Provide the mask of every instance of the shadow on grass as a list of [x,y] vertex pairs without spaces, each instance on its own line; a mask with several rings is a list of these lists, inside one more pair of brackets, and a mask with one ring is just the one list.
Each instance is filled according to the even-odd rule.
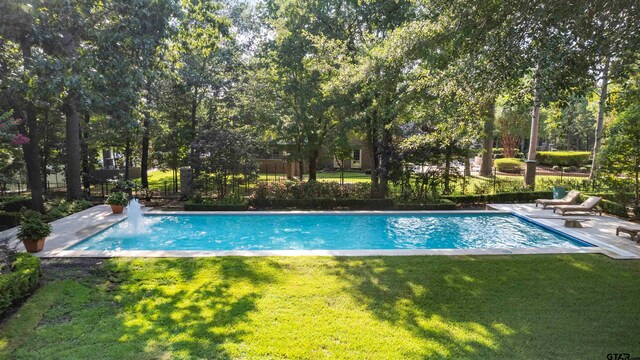
[[109,264],[113,281],[118,283],[115,298],[123,308],[121,312],[123,331],[120,342],[144,343],[144,353],[153,358],[213,358],[220,359],[231,358],[225,346],[241,343],[243,337],[251,330],[247,323],[249,314],[256,309],[256,302],[261,296],[261,288],[274,282],[271,273],[279,267],[271,261],[247,261],[243,258],[175,259],[116,261]]
[[[632,272],[611,271],[610,260],[598,255],[588,256],[557,256],[551,262],[549,256],[485,257],[429,257],[336,258],[338,265],[333,273],[346,281],[345,291],[362,304],[377,318],[407,330],[426,345],[421,351],[422,357],[487,357],[538,358],[579,355],[594,356],[594,351],[616,343],[620,338],[613,335],[621,329],[637,330],[636,319],[625,316],[603,313],[609,302],[615,302],[615,313],[634,308],[631,301],[622,303],[611,292],[630,282],[640,283]],[[610,326],[613,320],[617,326]]]

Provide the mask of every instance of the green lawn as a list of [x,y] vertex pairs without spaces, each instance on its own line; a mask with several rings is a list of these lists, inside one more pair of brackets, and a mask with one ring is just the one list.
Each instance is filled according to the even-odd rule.
[[640,261],[615,261],[600,255],[467,257],[404,257],[326,258],[300,257],[115,260],[107,261],[99,270],[63,272],[46,269],[48,282],[33,295],[16,314],[0,326],[0,357],[27,359],[89,358],[114,359],[203,358],[341,358],[363,359],[422,358],[501,358],[606,359],[607,353],[627,353],[640,357]]

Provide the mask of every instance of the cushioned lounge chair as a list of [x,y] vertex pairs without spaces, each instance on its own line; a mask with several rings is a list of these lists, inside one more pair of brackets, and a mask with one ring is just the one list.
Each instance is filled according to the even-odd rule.
[[628,234],[631,236],[631,240],[635,240],[639,242],[640,242],[640,225],[628,225],[624,224],[626,225],[621,225],[617,227],[616,231],[616,235],[619,236],[620,232],[623,232]]
[[536,207],[541,204],[544,210],[547,206],[564,205],[571,205],[575,203],[579,196],[580,192],[576,190],[572,190],[561,199],[539,199],[535,200]]
[[600,197],[591,196],[585,201],[579,205],[556,205],[553,210],[554,212],[559,211],[563,216],[566,213],[582,212],[591,213],[598,213],[600,216],[603,211],[596,209],[596,205],[601,201]]

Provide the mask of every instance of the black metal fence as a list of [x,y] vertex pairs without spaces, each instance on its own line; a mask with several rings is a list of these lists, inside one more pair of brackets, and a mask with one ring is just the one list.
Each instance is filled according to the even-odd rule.
[[[401,180],[391,185],[392,194],[404,197],[420,194],[445,193],[470,195],[525,191],[524,174],[500,172],[495,168],[490,176],[481,176],[477,171],[465,172],[463,168],[452,168],[449,174],[448,189],[446,189],[443,173],[430,174],[426,171],[418,171],[406,168],[400,175]],[[299,177],[287,172],[286,163],[275,163],[261,166],[259,173],[226,176],[226,181],[220,181],[219,177],[211,177],[206,181],[200,181],[196,184],[199,194],[206,197],[224,197],[229,195],[246,196],[251,195],[259,182],[278,182],[299,180]],[[590,180],[587,173],[556,171],[539,171],[536,178],[536,190],[548,190],[555,186],[563,186],[584,191],[600,191],[607,189],[598,181]],[[317,172],[317,181],[344,184],[371,183],[371,173],[364,171],[337,169],[323,170]],[[133,188],[132,192],[135,196],[147,198],[177,198],[181,196],[181,185],[179,181],[152,181],[148,189]],[[94,198],[106,198],[116,188],[120,190],[117,183],[110,181],[102,181],[90,185],[89,189],[85,189],[85,195]],[[29,191],[26,184],[21,182],[0,182],[0,195],[20,195]],[[46,182],[46,195],[64,195],[67,185],[63,182]],[[303,180],[308,180],[308,174],[304,174]]]

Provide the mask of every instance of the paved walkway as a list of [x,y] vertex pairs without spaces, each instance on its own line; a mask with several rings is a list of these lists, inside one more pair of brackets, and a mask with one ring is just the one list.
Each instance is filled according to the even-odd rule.
[[[640,259],[640,244],[634,241],[631,241],[629,236],[625,234],[615,235],[617,226],[631,223],[615,217],[605,215],[601,216],[595,215],[579,215],[581,214],[563,216],[559,214],[554,214],[552,208],[543,209],[532,204],[488,204],[486,209],[491,209],[516,213],[527,217],[552,228],[593,244],[601,248],[603,253],[617,259]],[[573,218],[588,219],[590,220],[582,223],[583,228],[568,228],[564,226],[564,219],[568,217]]]
[[[55,256],[57,252],[125,218],[126,214],[112,214],[111,209],[109,205],[98,205],[58,220],[52,222],[52,234],[46,239],[44,250],[34,255],[42,257]],[[17,229],[14,228],[0,232],[0,239],[9,238],[9,246],[23,251],[23,246],[16,236]]]

